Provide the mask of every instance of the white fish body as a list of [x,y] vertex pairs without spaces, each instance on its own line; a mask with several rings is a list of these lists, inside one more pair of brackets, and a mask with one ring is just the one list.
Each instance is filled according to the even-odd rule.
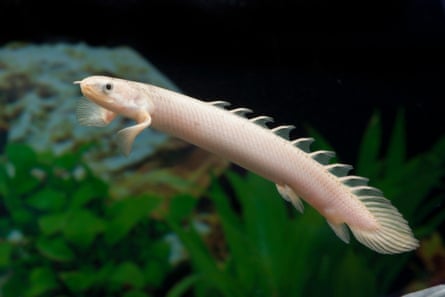
[[265,124],[272,121],[271,117],[261,116],[249,119],[244,115],[252,111],[246,108],[228,110],[224,108],[228,103],[223,101],[205,102],[171,91],[151,85],[103,76],[91,76],[75,83],[80,84],[81,91],[88,100],[80,99],[76,116],[82,125],[101,126],[108,124],[118,114],[134,119],[137,124],[118,131],[119,142],[124,153],[129,155],[134,138],[144,129],[149,126],[198,146],[235,163],[275,183],[280,194],[302,212],[303,206],[300,197],[319,211],[326,219],[336,234],[345,242],[350,242],[346,224],[361,243],[380,253],[391,254],[409,251],[418,247],[418,243],[406,221],[394,206],[383,196],[381,191],[367,185],[367,179],[362,177],[346,175],[352,167],[344,164],[329,164],[329,160],[335,153],[328,151],[309,152],[309,146],[313,139],[305,138],[289,141],[288,136],[293,126],[281,126],[270,130]]

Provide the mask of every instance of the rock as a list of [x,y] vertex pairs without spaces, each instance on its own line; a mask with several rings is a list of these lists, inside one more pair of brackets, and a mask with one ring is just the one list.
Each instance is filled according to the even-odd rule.
[[38,45],[14,43],[0,49],[0,130],[7,130],[7,142],[25,142],[40,152],[49,151],[56,154],[74,152],[87,147],[83,156],[85,161],[95,173],[109,182],[111,186],[111,194],[118,198],[132,194],[151,193],[169,196],[178,192],[198,194],[205,188],[209,181],[211,172],[216,174],[226,167],[227,163],[212,155],[188,144],[148,128],[137,138],[129,157],[123,156],[118,150],[115,141],[115,133],[123,127],[128,126],[128,119],[118,118],[105,128],[83,127],[78,124],[75,117],[76,101],[81,95],[78,87],[71,83],[90,75],[110,75],[149,83],[177,91],[177,87],[154,66],[133,50],[127,47],[106,48],[102,47],[92,47],[85,44],[48,44]]

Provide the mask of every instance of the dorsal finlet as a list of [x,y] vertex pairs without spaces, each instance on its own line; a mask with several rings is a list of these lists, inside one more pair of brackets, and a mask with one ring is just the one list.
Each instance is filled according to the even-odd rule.
[[241,108],[236,108],[229,111],[233,113],[241,116],[244,117],[246,114],[254,112],[251,109],[247,108],[239,107]]
[[369,179],[367,178],[362,177],[354,175],[350,175],[348,176],[340,177],[339,180],[345,185],[350,186],[348,187],[366,186],[368,183]]
[[308,154],[313,158],[313,159],[323,165],[325,165],[329,163],[329,160],[335,156],[335,152],[331,151],[323,150],[319,150],[321,151],[316,151]]
[[355,195],[360,196],[375,196],[379,197],[384,195],[383,194],[381,190],[374,187],[368,186],[362,186],[364,185],[360,186],[352,187],[351,190]]
[[217,107],[224,108],[231,105],[232,104],[226,101],[219,100],[215,101],[207,102],[209,104]]
[[274,133],[279,136],[280,136],[285,139],[289,139],[289,135],[292,130],[295,129],[295,126],[291,125],[282,125],[284,126],[279,126],[272,129],[270,130]]
[[260,116],[253,118],[249,119],[250,121],[263,127],[267,127],[266,124],[274,121],[273,118],[272,118],[268,116]]
[[325,165],[325,168],[332,174],[338,177],[342,177],[347,175],[353,168],[351,165],[339,163],[337,163],[333,164]]
[[310,145],[314,142],[314,138],[309,137],[307,138],[300,138],[292,141],[291,143],[298,148],[304,151],[305,152],[309,152],[310,148]]

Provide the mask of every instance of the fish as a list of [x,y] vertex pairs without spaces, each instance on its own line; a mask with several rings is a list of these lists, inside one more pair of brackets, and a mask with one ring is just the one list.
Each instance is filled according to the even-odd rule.
[[134,120],[135,124],[117,131],[117,142],[122,152],[126,155],[130,154],[132,145],[136,137],[145,129],[149,127],[181,139],[228,160],[269,180],[275,184],[280,195],[300,212],[304,211],[303,200],[317,210],[325,219],[336,235],[345,242],[350,243],[349,229],[357,240],[374,251],[384,254],[396,254],[415,250],[419,245],[408,223],[397,209],[383,194],[381,190],[368,185],[368,178],[348,174],[353,167],[346,164],[329,162],[336,154],[330,150],[311,151],[310,146],[314,139],[306,137],[290,140],[288,135],[295,126],[287,125],[269,128],[273,118],[264,115],[249,117],[253,110],[243,107],[229,109],[230,103],[223,101],[204,101],[154,85],[107,76],[93,75],[73,83],[79,85],[83,97],[78,100],[76,114],[79,124],[87,126],[106,126],[118,115]]

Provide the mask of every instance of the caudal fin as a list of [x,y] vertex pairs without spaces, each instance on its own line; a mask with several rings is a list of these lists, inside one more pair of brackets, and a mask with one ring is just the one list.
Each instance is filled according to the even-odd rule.
[[366,246],[380,253],[387,254],[394,254],[411,251],[415,249],[419,246],[419,242],[414,236],[407,222],[402,216],[396,208],[392,205],[390,201],[383,197],[369,196],[359,196],[359,198],[374,217],[378,223],[378,227],[374,230],[363,230],[350,225],[349,227],[357,240]]
[[[349,239],[348,226],[357,240],[374,251],[384,254],[394,254],[406,252],[416,249],[419,245],[418,241],[414,236],[407,222],[400,213],[383,194],[380,190],[367,185],[368,180],[362,177],[350,175],[346,175],[351,167],[347,165],[339,164],[330,164],[325,167],[346,187],[348,192],[362,203],[375,222],[375,227],[371,229],[365,229],[351,224],[327,222],[339,238],[349,244]],[[301,211],[303,209],[301,201],[292,189],[286,185],[283,186],[277,185],[277,189],[284,199],[292,202],[297,209]]]

